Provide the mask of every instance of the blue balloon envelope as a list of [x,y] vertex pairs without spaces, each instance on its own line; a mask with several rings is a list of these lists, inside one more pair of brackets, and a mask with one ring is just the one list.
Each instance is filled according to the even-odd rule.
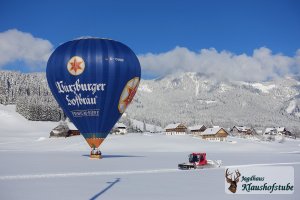
[[122,43],[113,40],[94,38],[80,39],[67,42],[57,47],[48,60],[46,74],[48,83],[53,95],[70,120],[73,122],[80,132],[85,138],[91,148],[98,148],[118,120],[125,111],[132,100],[137,90],[139,84],[141,73],[140,64],[137,57],[131,49]]

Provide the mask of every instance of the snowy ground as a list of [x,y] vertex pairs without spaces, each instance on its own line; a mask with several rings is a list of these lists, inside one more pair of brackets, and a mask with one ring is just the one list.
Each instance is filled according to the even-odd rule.
[[[288,140],[283,144],[255,142],[242,139],[230,138],[228,139],[236,142],[229,143],[208,142],[189,136],[168,136],[157,134],[130,134],[123,136],[109,135],[102,147],[104,158],[100,160],[90,160],[88,156],[89,148],[84,139],[80,136],[68,138],[49,138],[49,131],[58,124],[51,122],[30,122],[14,112],[14,106],[0,106],[0,199],[124,199],[179,199],[202,199],[206,198],[215,199],[298,199],[300,195],[299,175],[300,171],[300,141]],[[259,165],[278,165],[293,166],[295,171],[295,191],[293,195],[227,195],[224,190],[224,166],[247,165],[249,167]],[[187,161],[187,154],[193,152],[206,151],[209,159],[221,159],[223,163],[223,168],[202,170],[183,171],[177,170],[177,163]]]

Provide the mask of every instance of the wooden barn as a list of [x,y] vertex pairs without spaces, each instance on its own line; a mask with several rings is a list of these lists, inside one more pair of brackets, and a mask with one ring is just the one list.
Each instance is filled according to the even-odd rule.
[[203,140],[204,139],[209,140],[222,141],[226,141],[228,134],[226,130],[220,127],[217,127],[213,128],[207,128],[204,132],[200,134]]
[[167,135],[185,135],[187,131],[187,127],[181,123],[177,123],[175,124],[170,124],[165,127],[166,136]]
[[189,129],[192,135],[193,134],[197,135],[205,131],[206,129],[207,128],[203,125],[197,125],[189,127]]
[[72,122],[68,122],[68,127],[69,129],[66,137],[77,136],[75,135],[80,135],[80,133],[78,129],[76,127]]

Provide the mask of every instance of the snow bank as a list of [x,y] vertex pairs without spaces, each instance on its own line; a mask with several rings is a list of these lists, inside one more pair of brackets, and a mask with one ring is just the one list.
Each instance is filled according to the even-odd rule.
[[37,141],[42,141],[46,139],[45,137],[41,137],[36,140]]
[[150,93],[152,92],[152,88],[151,90],[150,88],[147,84],[143,84],[141,83],[138,88],[139,91]]
[[286,107],[286,112],[290,114],[293,112],[296,107],[296,102],[297,101],[294,100],[290,101],[290,102],[287,108]]
[[250,85],[253,85],[251,86],[259,90],[264,93],[270,93],[268,92],[276,87],[274,84],[268,85],[264,85],[260,83],[255,83]]
[[[198,199],[200,193],[202,198],[232,200],[232,196],[224,193],[224,168],[200,170],[181,171],[177,169],[178,164],[187,161],[190,152],[207,152],[207,159],[214,160],[221,159],[225,167],[234,166],[257,166],[286,165],[293,166],[295,171],[295,180],[299,178],[300,165],[299,158],[299,140],[287,140],[284,144],[274,143],[263,143],[236,138],[228,137],[230,141],[234,140],[238,143],[221,142],[213,143],[187,135],[181,136],[168,136],[161,134],[128,134],[121,137],[114,135],[109,135],[101,146],[101,150],[104,158],[100,160],[89,160],[89,154],[90,148],[82,136],[66,138],[48,138],[50,130],[59,124],[51,122],[34,122],[28,121],[15,113],[13,107],[0,106],[0,177],[1,199],[75,199],[120,199],[124,200],[139,199],[147,200],[162,199],[180,200],[185,199]],[[289,195],[290,199],[297,199],[300,185],[295,184],[295,194]],[[238,196],[238,199],[253,199],[252,195]],[[257,196],[256,199],[266,199],[266,196]],[[282,199],[282,196],[275,196],[271,199]],[[279,152],[294,152],[282,155]]]

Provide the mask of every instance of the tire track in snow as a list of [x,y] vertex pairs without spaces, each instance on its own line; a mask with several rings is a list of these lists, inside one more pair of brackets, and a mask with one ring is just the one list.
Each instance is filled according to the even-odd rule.
[[[100,176],[121,175],[128,175],[149,174],[167,173],[184,172],[194,172],[198,170],[180,170],[176,168],[172,168],[174,169],[156,169],[150,170],[130,171],[126,171],[104,172],[80,172],[68,173],[36,174],[18,175],[0,176],[0,181],[13,180],[18,180],[37,179],[58,178],[78,177],[93,176]],[[213,168],[199,169],[202,170],[214,170],[227,168],[242,167],[264,166],[285,165],[300,165],[300,162],[288,162],[286,163],[272,163],[258,164],[254,164],[236,165],[222,166],[219,168]]]

